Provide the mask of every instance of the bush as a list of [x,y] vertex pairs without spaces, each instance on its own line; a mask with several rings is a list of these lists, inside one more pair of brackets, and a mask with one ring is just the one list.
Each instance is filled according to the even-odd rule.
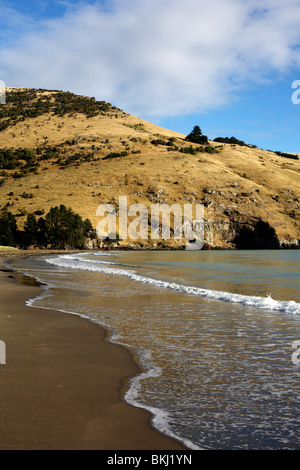
[[119,153],[117,152],[112,152],[108,154],[104,157],[103,156],[103,160],[115,158],[126,156],[128,155],[128,152],[127,151],[123,151]]
[[227,138],[229,137],[218,137],[214,139],[214,142],[226,143],[231,144],[237,145],[244,146],[246,145],[244,141],[236,139],[236,138],[232,136],[233,137]]
[[204,147],[196,147],[196,148],[192,146],[187,147],[183,147],[179,149],[179,152],[182,153],[188,154],[195,155],[198,153],[210,153],[208,154],[218,153],[218,151],[215,147],[208,145]]
[[194,155],[198,154],[197,153],[197,149],[192,146],[188,146],[190,147],[184,147],[180,148],[179,152],[180,151],[182,153]]
[[279,156],[292,159],[299,160],[299,159],[298,155],[287,153],[279,151],[275,151],[274,153]]

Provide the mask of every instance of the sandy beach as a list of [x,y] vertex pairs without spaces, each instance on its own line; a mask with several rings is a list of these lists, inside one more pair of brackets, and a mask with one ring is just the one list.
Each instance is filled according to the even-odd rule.
[[[106,333],[101,327],[80,317],[49,310],[27,307],[25,301],[39,294],[41,287],[22,283],[16,274],[5,270],[4,265],[0,264],[0,340],[4,341],[6,346],[6,363],[0,365],[0,450],[181,450],[186,450],[180,443],[161,434],[151,427],[149,413],[144,410],[134,407],[122,401],[122,389],[126,384],[126,380],[139,372],[130,352],[122,347],[105,341]],[[0,253],[2,259],[20,255],[20,253]]]

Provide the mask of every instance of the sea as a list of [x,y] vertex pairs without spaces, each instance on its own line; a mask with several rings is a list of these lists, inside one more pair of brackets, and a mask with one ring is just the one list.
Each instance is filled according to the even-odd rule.
[[183,443],[189,449],[202,450],[271,450],[300,449],[300,250],[261,250],[257,251],[219,250],[165,251],[123,251],[69,252],[10,259],[10,266],[26,276],[33,277],[43,284],[42,294],[27,301],[28,306],[57,310],[70,314],[79,315],[104,327],[108,333],[108,341],[122,345],[131,351],[141,372],[127,381],[122,398],[132,405],[146,409],[151,413],[151,424],[158,431]]

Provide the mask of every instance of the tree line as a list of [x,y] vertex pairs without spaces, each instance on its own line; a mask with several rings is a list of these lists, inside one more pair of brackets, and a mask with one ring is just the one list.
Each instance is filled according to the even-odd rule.
[[50,209],[46,216],[37,218],[34,213],[29,213],[26,219],[22,230],[18,229],[16,218],[7,208],[3,208],[0,213],[0,245],[24,248],[26,249],[31,246],[37,246],[42,248],[59,249],[80,249],[84,248],[87,237],[95,238],[95,231],[89,219],[84,220],[70,208],[66,208],[65,204]]
[[59,116],[63,116],[67,114],[80,113],[88,117],[92,117],[100,114],[104,114],[112,110],[117,110],[119,109],[104,101],[99,101],[94,98],[74,94],[74,93],[55,90],[51,90],[49,94],[44,94],[40,95],[38,93],[48,91],[41,89],[26,89],[24,90],[16,90],[6,93],[6,105],[1,106],[0,113],[0,131],[4,130],[9,127],[28,118],[34,118],[51,112],[55,115]]

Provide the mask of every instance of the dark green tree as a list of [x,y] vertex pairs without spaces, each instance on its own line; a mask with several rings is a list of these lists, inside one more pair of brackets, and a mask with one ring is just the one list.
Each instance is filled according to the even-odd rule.
[[63,205],[52,207],[45,217],[44,225],[40,220],[39,225],[43,232],[41,235],[44,239],[45,244],[58,249],[78,249],[83,248],[87,237],[90,230],[92,230],[92,223],[85,221],[83,221],[80,215],[73,212],[71,208],[67,208]]
[[38,242],[38,226],[35,214],[29,213],[24,224],[24,232],[23,237],[24,235],[24,244],[25,246],[36,245]]
[[190,134],[187,135],[185,139],[187,141],[199,144],[206,144],[208,141],[208,139],[206,135],[203,135],[201,130],[199,126],[194,126],[194,127]]
[[5,208],[3,208],[0,213],[0,245],[9,246],[16,246],[18,239],[18,230],[16,220],[14,215]]
[[89,219],[85,219],[84,222],[84,231],[86,235],[87,236],[92,238],[96,238],[96,230],[94,229],[92,224],[90,220]]

